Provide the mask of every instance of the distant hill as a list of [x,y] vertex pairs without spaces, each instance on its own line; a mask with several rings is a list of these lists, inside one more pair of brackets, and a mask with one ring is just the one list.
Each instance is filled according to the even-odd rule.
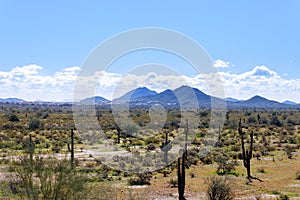
[[17,98],[11,98],[1,99],[0,97],[0,102],[15,103],[22,103],[27,102],[25,100]]
[[[182,105],[185,106],[191,105],[197,100],[199,106],[202,107],[209,107],[211,102],[211,97],[198,89],[187,86],[182,86],[174,90],[174,92],[179,99]],[[194,104],[193,106],[195,106]]]
[[187,107],[194,107],[196,101],[200,107],[210,108],[212,99],[216,104],[222,105],[226,103],[228,108],[237,108],[235,109],[244,108],[264,108],[262,109],[298,108],[300,109],[300,105],[289,105],[277,102],[278,101],[269,100],[263,97],[257,95],[247,100],[239,100],[231,98],[227,98],[225,103],[223,99],[209,96],[198,89],[187,86],[182,86],[174,90],[168,89],[160,93],[153,95],[146,96],[137,98],[133,101],[131,101],[131,106],[150,106],[158,103],[165,106],[171,106],[180,107],[178,106]]
[[297,105],[297,103],[292,101],[287,100],[281,103],[284,103],[282,104],[293,105]]
[[[227,108],[238,109],[248,108],[271,109],[300,109],[300,104],[287,100],[282,103],[272,100],[267,99],[263,97],[257,95],[247,100],[240,100],[232,98],[228,98],[222,99],[208,95],[196,88],[193,88],[189,86],[182,86],[174,90],[168,89],[162,92],[158,93],[149,89],[145,87],[141,87],[130,91],[118,98],[113,100],[114,103],[121,106],[128,101],[131,107],[149,107],[155,104],[160,104],[167,107],[188,107],[211,108],[211,102],[214,102],[214,106],[222,106],[223,109],[226,103]],[[96,104],[106,106],[110,106],[111,101],[108,100],[100,96],[96,96],[81,100],[80,102],[86,104]],[[21,99],[15,98],[8,98],[6,99],[0,99],[0,103],[26,103],[26,101]]]
[[100,96],[94,96],[96,97],[92,97],[84,99],[79,102],[87,104],[94,104],[92,103],[98,104],[102,104],[109,103],[110,101]]
[[239,100],[234,98],[228,97],[224,99],[228,102],[233,102],[236,103],[241,101]]
[[[247,108],[282,108],[286,107],[285,105],[278,102],[277,101],[269,100],[263,97],[257,95],[247,100],[240,102],[235,103],[235,106],[233,107]],[[232,104],[231,105],[232,107]]]
[[[168,89],[162,92],[155,95],[148,96],[137,98],[136,100],[140,105],[142,101],[144,106],[145,105],[149,105],[158,103],[167,106],[180,106],[178,105],[185,107],[194,106],[198,106],[202,107],[205,106],[210,106],[210,101],[211,99],[209,95],[207,95],[199,90],[198,89],[187,86],[182,86],[174,90],[172,90]],[[136,102],[132,102],[133,105]],[[198,104],[198,105],[194,105],[196,104],[194,103]]]
[[144,104],[150,104],[148,105],[159,103],[163,105],[176,105],[178,104],[178,100],[175,95],[173,91],[169,89],[168,89],[164,91],[155,95],[153,95],[142,97],[136,99],[136,102],[144,102]]
[[135,100],[142,97],[155,95],[158,93],[155,91],[153,91],[145,87],[142,87],[135,89],[128,92],[122,96],[114,100],[115,101],[124,101]]

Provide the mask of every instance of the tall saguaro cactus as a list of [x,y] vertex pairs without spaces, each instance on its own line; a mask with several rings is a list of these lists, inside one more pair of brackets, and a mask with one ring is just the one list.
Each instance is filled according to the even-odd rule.
[[168,131],[166,131],[165,134],[165,142],[162,142],[161,149],[164,153],[164,160],[166,165],[168,165],[168,152],[171,150],[172,146],[170,142],[171,142],[168,138]]
[[179,158],[178,159],[177,167],[178,185],[179,200],[186,200],[184,196],[185,184],[185,161],[187,158],[187,144],[188,128],[188,120],[186,120],[186,124],[184,134],[185,132],[185,140],[184,151],[181,157]]
[[244,139],[244,134],[242,130],[241,119],[240,120],[238,130],[238,132],[241,138],[242,150],[243,162],[245,169],[246,167],[247,173],[247,177],[249,180],[253,178],[251,175],[251,163],[250,163],[252,158],[253,144],[253,131],[251,132],[250,137],[250,142],[249,147],[246,151]]
[[69,142],[68,143],[68,150],[71,154],[70,161],[72,170],[74,167],[74,129],[71,129],[71,133],[70,137],[71,141]]
[[32,137],[30,133],[29,138],[29,140],[27,145],[27,149],[30,156],[30,162],[33,163],[33,155],[35,150],[35,146],[32,140]]

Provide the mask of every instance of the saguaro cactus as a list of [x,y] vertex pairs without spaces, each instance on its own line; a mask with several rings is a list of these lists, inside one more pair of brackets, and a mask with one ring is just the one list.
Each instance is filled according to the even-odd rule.
[[178,186],[179,200],[186,200],[184,196],[185,184],[185,170],[186,164],[185,166],[185,161],[187,158],[187,142],[188,130],[188,120],[186,120],[185,133],[185,140],[184,151],[181,157],[182,158],[178,158],[177,169],[178,182]]
[[168,131],[166,131],[165,134],[165,142],[162,142],[161,149],[164,153],[164,160],[166,164],[167,166],[168,164],[168,152],[171,150],[172,146],[170,142],[171,142],[168,138]]
[[32,142],[32,138],[31,134],[30,134],[28,139],[26,141],[22,142],[23,144],[23,146],[25,150],[25,152],[29,154],[31,164],[33,161],[33,157],[35,150],[35,145],[33,141]]
[[253,178],[251,175],[251,163],[250,163],[252,158],[253,144],[253,131],[251,132],[250,137],[250,141],[249,148],[247,150],[245,149],[244,134],[242,130],[241,119],[240,120],[238,130],[238,132],[241,138],[242,150],[243,162],[245,169],[246,167],[247,173],[247,177],[249,180]]
[[117,139],[117,143],[120,144],[121,131],[122,131],[118,125],[117,128],[117,134],[118,138]]
[[74,166],[74,129],[71,129],[71,133],[70,137],[71,141],[69,142],[68,143],[68,151],[71,153],[70,160],[71,167],[73,170]]

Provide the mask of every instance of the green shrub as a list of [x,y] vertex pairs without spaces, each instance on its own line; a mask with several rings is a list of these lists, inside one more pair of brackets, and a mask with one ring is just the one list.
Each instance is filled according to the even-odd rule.
[[66,159],[62,160],[51,158],[52,159],[47,159],[37,156],[33,159],[29,156],[24,156],[20,158],[20,161],[15,163],[14,168],[18,178],[20,182],[20,189],[19,187],[20,194],[27,197],[27,199],[44,199],[48,200],[53,199],[63,200],[68,199],[83,199],[85,190],[84,181],[82,176],[75,174],[75,172],[70,165],[70,161]]
[[38,119],[34,118],[30,120],[29,125],[29,129],[31,130],[42,129],[43,127],[43,122]]
[[151,136],[145,139],[145,141],[146,144],[152,144],[150,143],[155,144],[161,143],[160,142],[160,141],[157,137],[153,136]]

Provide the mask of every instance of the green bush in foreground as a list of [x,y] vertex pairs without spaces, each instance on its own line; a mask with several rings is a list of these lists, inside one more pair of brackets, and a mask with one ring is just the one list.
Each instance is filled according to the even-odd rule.
[[83,199],[86,189],[84,186],[84,179],[79,175],[77,175],[70,165],[70,161],[66,159],[60,160],[52,158],[45,159],[37,156],[32,160],[29,155],[21,157],[19,162],[16,162],[14,168],[18,179],[20,184],[18,189],[20,197],[32,200],[42,199],[49,200],[82,199]]

